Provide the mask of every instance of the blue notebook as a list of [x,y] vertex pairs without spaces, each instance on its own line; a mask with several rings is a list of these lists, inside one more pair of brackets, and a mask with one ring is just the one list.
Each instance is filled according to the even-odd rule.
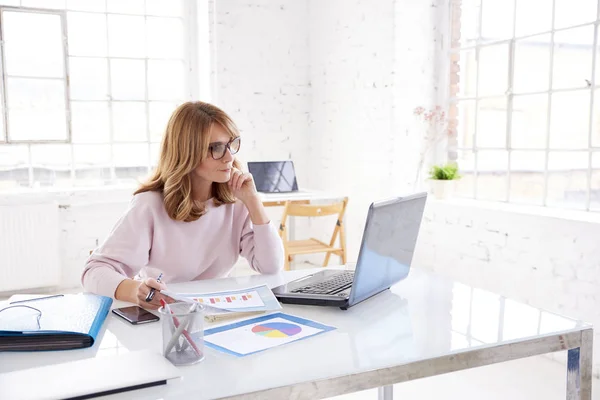
[[93,345],[102,325],[106,318],[112,304],[112,299],[107,297],[93,294],[83,293],[42,297],[37,299],[12,302],[0,308],[0,351],[57,350],[73,349],[89,347]]

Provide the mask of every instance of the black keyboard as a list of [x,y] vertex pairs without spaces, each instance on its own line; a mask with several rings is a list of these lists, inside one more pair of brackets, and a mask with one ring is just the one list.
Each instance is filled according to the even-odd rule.
[[292,293],[322,294],[334,294],[349,288],[352,284],[354,276],[354,272],[342,272],[331,277],[324,281],[318,283],[312,284],[293,290]]

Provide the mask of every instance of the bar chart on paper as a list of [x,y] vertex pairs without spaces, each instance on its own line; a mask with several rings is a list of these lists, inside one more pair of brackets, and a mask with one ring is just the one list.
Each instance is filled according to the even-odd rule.
[[212,307],[227,309],[238,309],[260,307],[265,305],[257,291],[250,291],[248,292],[244,292],[227,295],[223,295],[205,296],[195,297],[192,299],[202,304],[206,304]]

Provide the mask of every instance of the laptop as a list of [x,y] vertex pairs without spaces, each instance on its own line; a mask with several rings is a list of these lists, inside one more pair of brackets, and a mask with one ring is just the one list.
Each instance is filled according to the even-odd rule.
[[274,288],[273,292],[281,303],[329,306],[334,306],[347,309],[387,289],[408,276],[420,228],[427,197],[426,192],[372,203],[369,208],[355,271],[326,270],[313,274]]
[[298,191],[298,186],[293,162],[289,160],[286,161],[252,162],[248,162],[249,171],[253,176],[255,183],[258,192],[269,193],[281,193],[294,192]]

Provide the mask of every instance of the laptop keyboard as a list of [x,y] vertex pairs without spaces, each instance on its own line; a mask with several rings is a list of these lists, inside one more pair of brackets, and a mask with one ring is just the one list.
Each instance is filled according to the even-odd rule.
[[354,276],[354,272],[344,272],[335,275],[324,281],[298,288],[292,291],[292,293],[321,294],[334,294],[349,288],[352,284]]

